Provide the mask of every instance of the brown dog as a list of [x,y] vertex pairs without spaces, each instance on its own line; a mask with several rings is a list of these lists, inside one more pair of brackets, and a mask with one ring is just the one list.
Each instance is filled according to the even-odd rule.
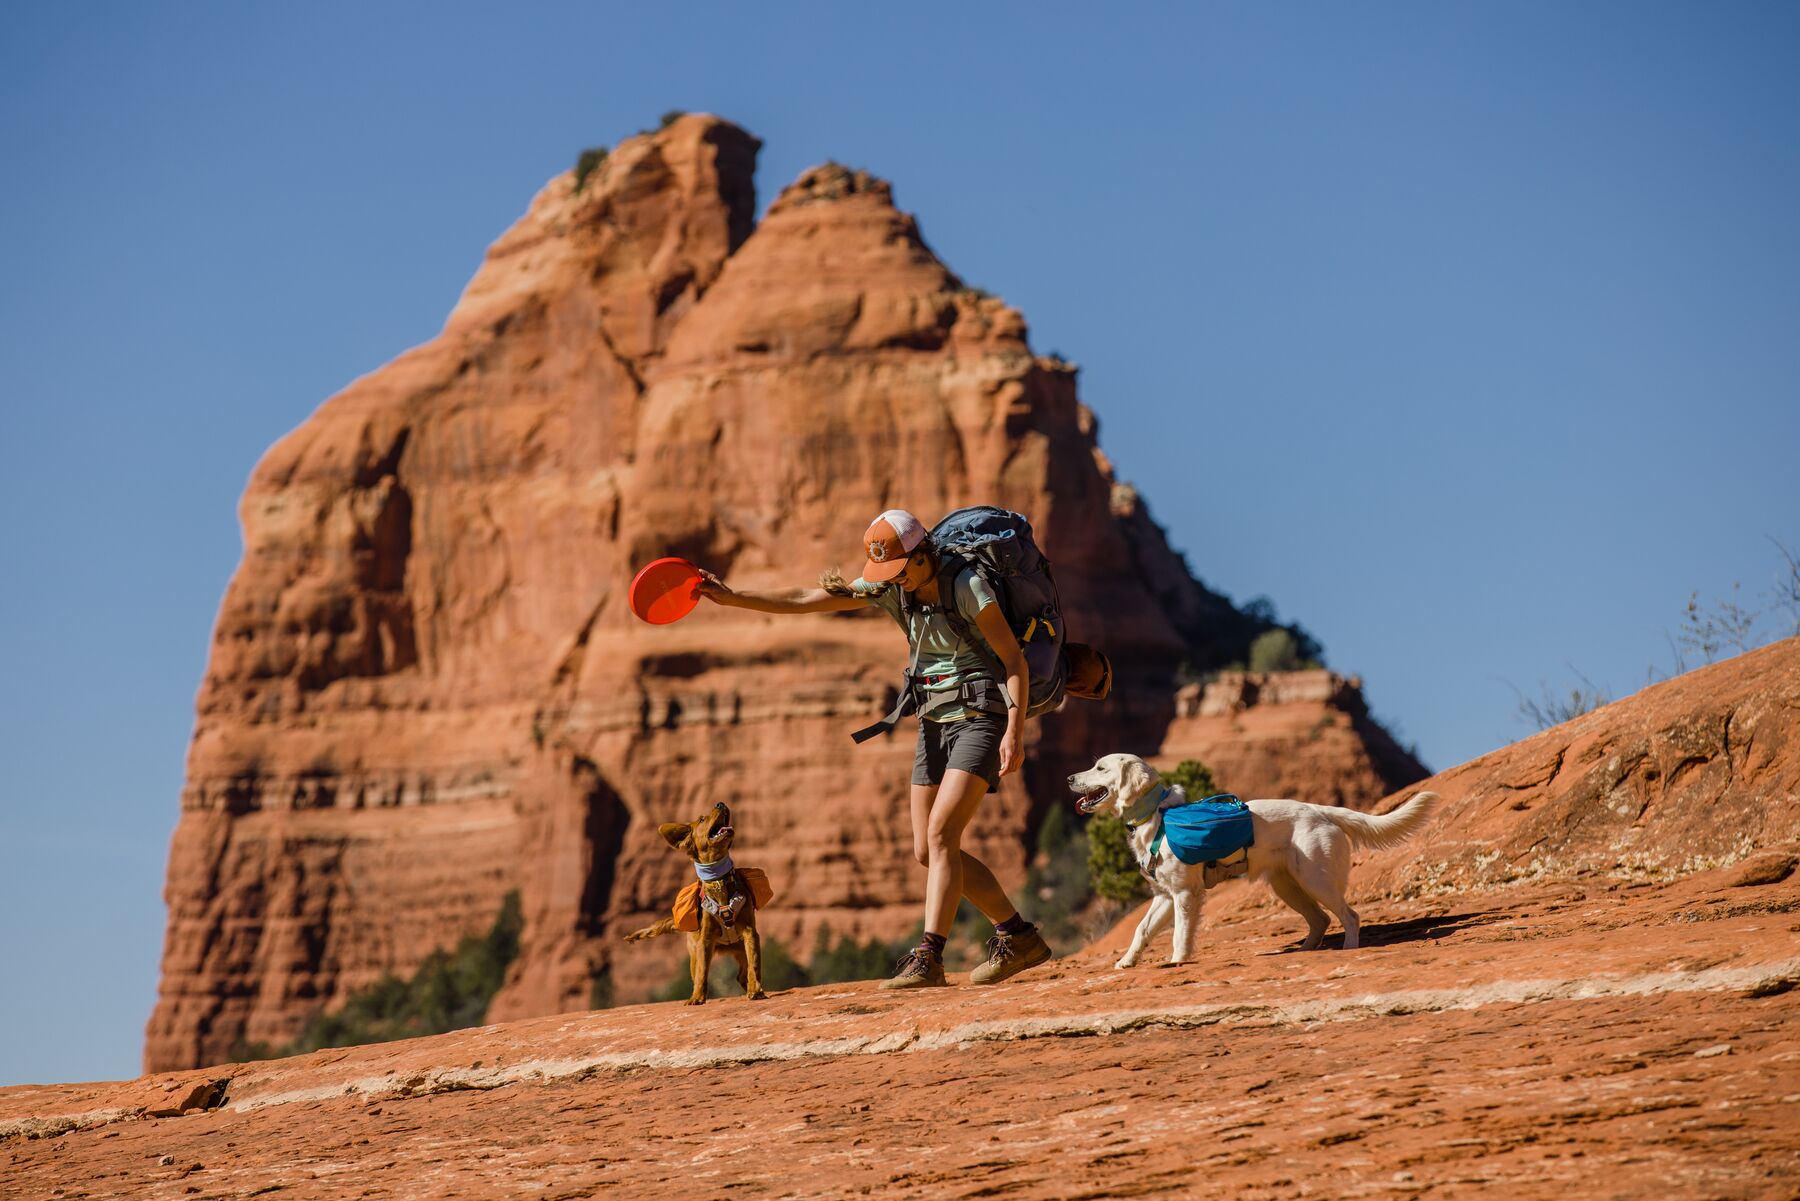
[[702,1005],[707,998],[708,974],[716,949],[738,960],[737,978],[748,1000],[767,999],[761,983],[760,942],[755,923],[756,911],[773,897],[764,873],[754,868],[737,868],[728,855],[734,833],[729,809],[721,802],[691,823],[665,823],[658,831],[671,846],[690,855],[698,878],[679,893],[670,917],[624,936],[626,941],[639,941],[682,929],[688,932],[692,993],[686,1004]]

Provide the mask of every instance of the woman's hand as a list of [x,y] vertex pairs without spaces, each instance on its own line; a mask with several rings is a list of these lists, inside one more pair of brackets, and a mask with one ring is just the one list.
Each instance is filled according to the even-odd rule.
[[1009,710],[1007,725],[1000,744],[1000,769],[999,774],[1003,777],[1017,771],[1023,762],[1023,722],[1020,716],[1021,710],[1015,707]]
[[722,582],[717,576],[703,568],[698,568],[702,577],[698,590],[700,596],[718,604],[729,604],[725,598],[736,595],[731,588]]

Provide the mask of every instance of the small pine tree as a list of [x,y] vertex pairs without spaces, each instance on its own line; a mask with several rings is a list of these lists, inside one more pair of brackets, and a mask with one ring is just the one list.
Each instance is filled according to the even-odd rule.
[[1093,893],[1121,904],[1128,904],[1148,894],[1146,886],[1128,842],[1129,832],[1123,820],[1106,813],[1090,820],[1087,827],[1088,844],[1088,871]]
[[760,968],[761,982],[766,992],[772,992],[805,986],[810,983],[806,970],[798,963],[780,940],[765,936],[761,938],[760,955]]
[[916,938],[888,944],[874,937],[860,943],[849,937],[834,938],[828,925],[822,925],[817,933],[811,958],[805,970],[811,983],[824,984],[885,977],[893,971],[896,962],[916,942]]
[[1171,786],[1180,787],[1191,801],[1202,800],[1220,791],[1210,768],[1199,760],[1189,759],[1183,761],[1173,769],[1162,774],[1162,779]]
[[1020,913],[1037,925],[1053,946],[1086,940],[1076,922],[1077,916],[1086,910],[1093,897],[1088,865],[1089,845],[1087,833],[1070,815],[1071,807],[1059,804],[1047,812],[1038,832],[1036,852],[1019,900]]
[[509,892],[487,934],[465,936],[453,952],[440,949],[427,956],[409,980],[388,973],[371,985],[351,993],[340,1010],[314,1017],[291,1044],[276,1053],[289,1056],[328,1047],[356,1045],[433,1034],[478,1025],[484,1020],[487,1006],[504,981],[506,969],[518,952],[524,923],[518,892]]
[[1039,828],[1036,844],[1038,854],[1053,858],[1071,839],[1077,831],[1066,806],[1052,804]]

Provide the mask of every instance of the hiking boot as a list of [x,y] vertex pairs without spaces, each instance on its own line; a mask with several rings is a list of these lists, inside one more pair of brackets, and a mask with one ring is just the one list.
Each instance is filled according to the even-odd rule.
[[1032,926],[1023,932],[1009,936],[998,933],[988,941],[989,959],[971,971],[970,982],[977,985],[997,983],[1049,960],[1052,956],[1051,950],[1036,927]]
[[879,984],[880,989],[907,989],[931,987],[944,987],[948,985],[941,957],[921,948],[910,952],[898,962],[895,975]]

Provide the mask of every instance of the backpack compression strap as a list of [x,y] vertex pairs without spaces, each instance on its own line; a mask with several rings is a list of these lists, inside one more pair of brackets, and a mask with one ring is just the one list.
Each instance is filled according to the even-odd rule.
[[[912,648],[912,657],[903,674],[902,685],[895,703],[888,714],[876,722],[852,733],[853,741],[859,745],[880,734],[888,732],[904,717],[918,710],[918,689],[915,683],[920,651],[916,641]],[[913,641],[910,621],[906,616],[908,609],[905,600],[906,593],[902,589],[900,601],[903,628],[907,634],[909,641]]]
[[878,735],[892,730],[902,718],[917,710],[917,699],[910,670],[903,679],[903,684],[895,704],[888,714],[873,724],[855,731],[851,735],[855,743],[860,744]]

